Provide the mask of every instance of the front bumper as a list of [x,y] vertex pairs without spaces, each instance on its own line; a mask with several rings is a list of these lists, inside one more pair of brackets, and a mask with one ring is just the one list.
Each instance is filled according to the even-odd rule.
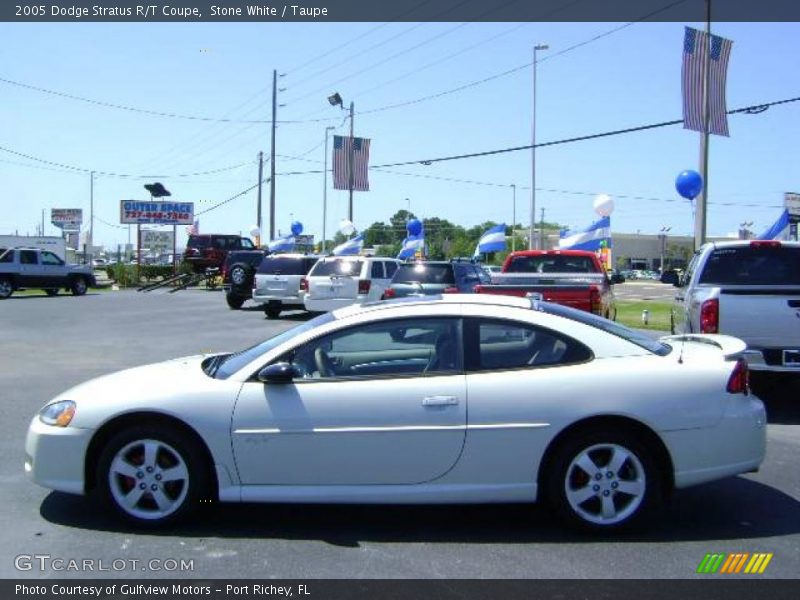
[[37,415],[31,421],[26,438],[25,447],[26,453],[25,470],[34,482],[41,486],[58,491],[76,494],[85,494],[84,467],[86,451],[95,430],[68,427],[58,427],[47,425],[41,422]]

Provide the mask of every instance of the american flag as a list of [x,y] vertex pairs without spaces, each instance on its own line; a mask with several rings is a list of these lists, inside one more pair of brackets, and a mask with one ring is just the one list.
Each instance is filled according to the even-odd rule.
[[[703,88],[708,48],[708,33],[688,27],[687,26],[685,32],[683,55],[682,80],[684,128],[702,132],[704,128],[703,118],[704,106]],[[726,83],[727,69],[732,47],[732,41],[712,34],[709,65],[709,133],[720,135],[729,136],[726,102]]]
[[353,166],[352,189],[356,191],[369,191],[368,174],[368,168],[370,140],[366,138],[334,136],[333,151],[333,175],[334,189],[343,190],[350,190],[350,156],[352,147],[352,162]]

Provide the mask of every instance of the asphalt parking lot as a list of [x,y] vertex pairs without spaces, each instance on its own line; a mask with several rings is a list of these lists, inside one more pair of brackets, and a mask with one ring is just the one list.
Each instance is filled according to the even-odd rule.
[[701,559],[709,552],[771,552],[775,555],[763,577],[794,578],[800,571],[800,402],[784,389],[767,399],[770,416],[768,457],[760,472],[678,492],[648,532],[605,539],[583,538],[562,529],[544,508],[522,505],[469,507],[229,505],[207,507],[195,523],[165,532],[145,533],[123,526],[84,499],[42,489],[28,481],[23,471],[25,431],[32,416],[52,396],[81,381],[122,368],[200,352],[240,349],[290,327],[305,317],[300,313],[272,322],[247,302],[243,311],[228,310],[221,291],[191,290],[175,293],[100,292],[81,297],[14,296],[0,303],[0,390],[4,412],[0,425],[0,498],[4,507],[3,542],[0,552],[0,577],[131,577],[144,575],[133,568],[119,572],[68,572],[34,568],[20,572],[14,564],[20,554],[95,561],[169,559],[193,561],[193,571],[159,571],[156,577],[231,578],[692,578]]

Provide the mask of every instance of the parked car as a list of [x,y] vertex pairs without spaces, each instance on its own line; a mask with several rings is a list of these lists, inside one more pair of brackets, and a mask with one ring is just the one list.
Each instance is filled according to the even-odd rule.
[[312,312],[322,312],[334,310],[352,304],[379,300],[391,282],[400,261],[391,258],[359,256],[331,256],[320,259],[308,274],[307,279],[308,290],[304,300],[305,308]]
[[0,248],[0,299],[8,298],[17,290],[32,288],[42,289],[50,296],[56,296],[60,289],[70,290],[76,297],[85,294],[88,288],[96,285],[96,278],[90,265],[68,265],[53,252],[36,248]]
[[482,265],[483,270],[490,275],[494,273],[498,273],[502,271],[502,267],[499,265]]
[[[673,490],[756,470],[765,458],[766,414],[760,399],[746,393],[747,363],[738,359],[745,347],[739,339],[698,334],[680,342],[669,337],[659,341],[584,311],[519,297],[450,294],[352,306],[315,318],[241,352],[189,357],[130,369],[88,381],[53,398],[31,420],[25,444],[25,471],[39,485],[71,494],[94,494],[121,517],[141,526],[167,525],[190,515],[202,502],[469,503],[547,501],[567,524],[602,532],[642,523]],[[408,332],[401,340],[391,334],[398,327]]]
[[625,276],[621,270],[617,269],[610,269],[607,274],[611,283],[616,284],[624,283],[626,280]]
[[682,271],[678,269],[667,269],[661,273],[660,277],[660,281],[663,283],[674,285],[679,282],[682,274]]
[[189,236],[183,259],[192,269],[196,273],[202,273],[208,268],[222,268],[228,253],[235,250],[254,250],[255,246],[249,238],[236,235],[216,234],[194,234]]
[[721,333],[739,337],[747,343],[748,349],[745,355],[752,370],[767,373],[792,373],[800,375],[800,242],[743,240],[704,244],[694,255],[678,286],[672,309],[672,330],[676,333]]
[[527,250],[509,253],[504,262],[502,272],[491,275],[491,283],[477,285],[473,291],[480,294],[496,294],[522,296],[540,293],[544,300],[561,304],[603,316],[612,320],[616,319],[616,303],[611,283],[601,262],[594,252],[575,250]]
[[471,262],[445,261],[417,261],[400,264],[395,273],[389,286],[383,294],[382,299],[410,296],[435,295],[445,293],[473,293],[474,287],[481,283],[490,283],[490,277],[480,266]]
[[318,260],[320,256],[303,254],[277,254],[268,256],[261,262],[255,275],[252,293],[253,300],[263,305],[264,311],[268,318],[278,318],[283,310],[305,310],[304,300],[308,287],[306,276]]
[[265,250],[242,250],[228,252],[226,259],[222,266],[223,288],[228,306],[232,309],[237,310],[241,308],[245,301],[251,298],[255,273],[266,254]]

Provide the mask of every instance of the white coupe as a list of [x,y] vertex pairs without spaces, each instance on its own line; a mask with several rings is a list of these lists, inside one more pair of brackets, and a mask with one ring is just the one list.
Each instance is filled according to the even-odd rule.
[[532,299],[487,295],[449,295],[367,304],[324,314],[239,353],[196,356],[130,369],[86,382],[54,398],[32,419],[26,441],[26,469],[41,486],[77,494],[96,493],[121,516],[142,525],[167,524],[186,516],[202,502],[433,503],[547,502],[567,523],[603,532],[636,523],[647,516],[670,490],[757,470],[765,455],[766,419],[763,403],[748,394],[742,341],[719,335],[669,336],[657,341],[600,317]]

